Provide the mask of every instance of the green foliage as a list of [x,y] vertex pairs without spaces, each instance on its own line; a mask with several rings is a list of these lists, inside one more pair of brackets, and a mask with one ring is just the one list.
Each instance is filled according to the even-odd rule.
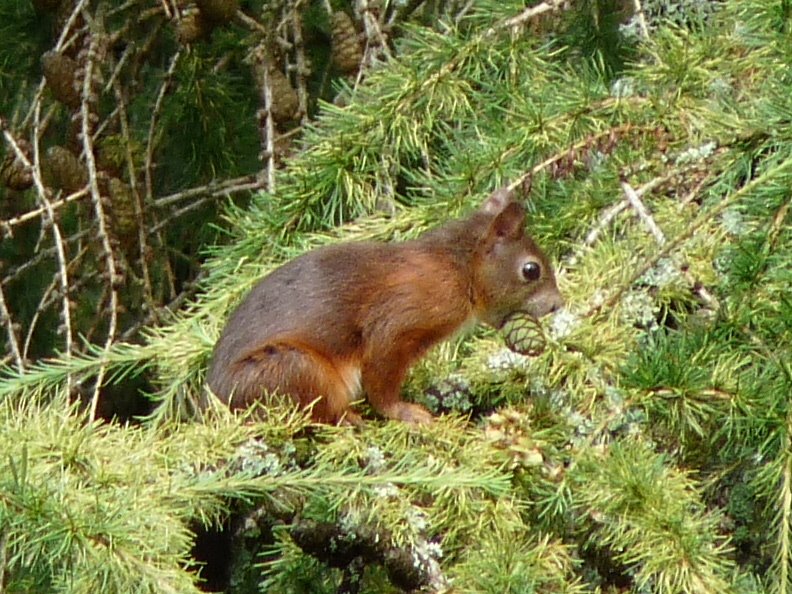
[[[641,41],[629,40],[631,65],[583,53],[598,41],[570,26],[565,48],[542,39],[541,20],[533,34],[503,24],[526,9],[523,2],[475,2],[462,20],[443,22],[442,29],[408,28],[396,58],[369,72],[363,85],[343,90],[346,105],[327,105],[302,137],[303,148],[276,176],[276,190],[226,210],[227,244],[213,248],[200,295],[139,343],[41,362],[21,374],[7,370],[0,381],[0,405],[7,422],[0,499],[10,589],[67,589],[66,580],[109,591],[143,591],[156,581],[181,591],[195,590],[195,577],[182,570],[189,562],[190,522],[216,523],[229,512],[229,500],[268,519],[259,530],[267,549],[255,578],[266,592],[336,591],[355,577],[362,593],[395,588],[380,558],[359,570],[328,566],[298,545],[291,530],[302,519],[335,526],[345,538],[373,529],[391,553],[411,555],[426,574],[429,588],[477,592],[789,592],[792,585],[792,368],[792,228],[789,224],[792,177],[789,16],[782,3],[735,0],[667,27],[654,20]],[[415,428],[371,419],[364,428],[306,428],[304,419],[273,411],[258,424],[211,412],[202,422],[179,424],[174,420],[193,415],[204,395],[203,371],[227,313],[261,275],[297,253],[331,242],[365,238],[402,240],[473,208],[493,187],[530,178],[530,231],[554,258],[568,307],[545,323],[546,341],[541,356],[526,357],[505,351],[496,332],[481,330],[437,349],[413,372],[406,393],[450,411],[430,427]],[[105,373],[108,382],[144,373],[159,406],[143,428],[91,424],[64,403],[67,387]],[[622,181],[631,185],[645,211],[628,204]],[[145,566],[142,581],[127,581]]]
[[[196,575],[188,571],[193,534],[189,527],[194,520],[206,526],[216,524],[228,511],[229,501],[257,501],[269,496],[286,508],[295,496],[310,496],[334,509],[346,502],[339,493],[375,502],[383,489],[418,490],[444,497],[499,496],[508,491],[508,477],[494,469],[482,475],[468,464],[442,468],[419,450],[381,465],[375,473],[359,467],[354,459],[338,460],[324,453],[308,468],[297,467],[293,442],[306,425],[302,414],[272,414],[267,424],[243,423],[227,414],[212,417],[210,424],[194,423],[164,427],[157,430],[91,423],[73,407],[14,405],[5,398],[0,414],[5,429],[0,439],[4,457],[0,471],[0,513],[8,591],[198,592]],[[349,431],[327,430],[317,434],[318,441],[355,442]],[[452,514],[455,507],[447,504],[445,513]]]
[[695,484],[682,473],[668,467],[662,458],[639,442],[624,441],[609,448],[603,455],[594,450],[587,453],[574,473],[583,488],[578,490],[583,513],[589,515],[595,526],[589,537],[596,546],[609,548],[617,554],[613,558],[634,570],[635,587],[639,591],[648,587],[659,593],[692,592],[731,592],[731,587],[726,578],[732,564],[725,555],[728,550],[723,538],[716,537],[719,517],[705,511]]
[[574,564],[569,548],[559,542],[540,536],[538,541],[527,540],[524,531],[506,532],[497,529],[481,533],[481,546],[454,568],[454,581],[460,584],[459,591],[467,593],[509,594],[543,592],[575,593],[586,591],[583,586],[572,577]]

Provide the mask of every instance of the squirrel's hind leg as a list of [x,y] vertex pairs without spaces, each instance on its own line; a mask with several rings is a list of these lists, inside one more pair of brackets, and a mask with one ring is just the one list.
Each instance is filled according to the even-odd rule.
[[247,408],[266,393],[288,395],[303,408],[311,407],[312,417],[316,422],[358,424],[362,422],[359,416],[349,409],[349,404],[359,389],[359,373],[353,365],[336,364],[316,350],[307,345],[291,341],[279,340],[267,342],[247,352],[232,365],[235,389],[230,406],[234,408]]

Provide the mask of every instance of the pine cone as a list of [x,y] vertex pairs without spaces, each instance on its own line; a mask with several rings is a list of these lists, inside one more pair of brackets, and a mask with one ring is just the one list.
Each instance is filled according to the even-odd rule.
[[[95,147],[95,155],[97,168],[112,177],[120,177],[126,165],[126,157],[127,145],[125,140],[119,134],[108,134],[98,141]],[[132,141],[130,141],[130,149],[140,148]]]
[[137,244],[137,217],[135,213],[134,195],[130,186],[116,177],[111,177],[107,185],[107,201],[113,224],[113,234],[117,239],[128,256],[132,254],[132,250]]
[[61,146],[56,145],[48,148],[42,167],[45,181],[54,188],[61,189],[69,193],[76,192],[85,186],[87,182],[87,176],[85,171],[78,159],[72,152]]
[[357,73],[363,56],[363,53],[358,34],[351,18],[348,14],[342,11],[333,12],[331,29],[332,59],[336,67],[345,74]]
[[269,70],[269,78],[272,94],[272,102],[271,109],[273,117],[275,121],[281,123],[290,121],[296,113],[299,103],[297,94],[295,90],[291,85],[289,80],[282,71],[273,65]]
[[213,26],[198,10],[193,10],[183,13],[177,25],[177,35],[180,43],[184,45],[191,44],[206,37],[211,33]]
[[239,0],[196,0],[196,3],[203,17],[214,25],[219,25],[227,23],[233,19],[239,7]]
[[76,61],[69,57],[54,51],[49,51],[42,55],[41,62],[48,86],[56,99],[71,109],[77,109],[80,104],[80,94],[77,87],[78,83],[78,65]]
[[[19,191],[23,191],[31,187],[33,183],[32,171],[25,166],[22,161],[17,159],[14,151],[10,148],[0,165],[0,183],[12,190]],[[23,153],[30,159],[31,149],[30,143],[20,139],[19,146]]]
[[507,346],[511,350],[520,354],[533,356],[543,353],[546,344],[546,340],[541,326],[538,320],[526,312],[519,311],[513,313],[507,317],[501,329]]

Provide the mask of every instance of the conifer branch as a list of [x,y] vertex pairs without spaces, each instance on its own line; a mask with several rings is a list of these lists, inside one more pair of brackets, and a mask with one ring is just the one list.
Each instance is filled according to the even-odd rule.
[[266,188],[267,181],[257,181],[250,184],[237,186],[224,192],[218,191],[214,192],[208,196],[204,196],[180,208],[172,210],[160,220],[149,228],[147,234],[150,236],[156,236],[172,223],[181,217],[189,213],[199,209],[218,197],[231,195],[232,191],[233,193],[249,190],[262,189]]
[[[650,127],[636,126],[628,123],[601,131],[586,137],[575,143],[570,147],[548,157],[514,180],[506,187],[513,192],[521,187],[530,187],[533,177],[544,170],[548,170],[554,179],[570,175],[575,167],[579,166],[581,161],[590,158],[592,153],[600,152],[606,155],[611,153],[618,147],[620,142],[626,142],[630,137],[637,138],[644,136],[653,135],[657,136],[660,131],[657,127]],[[598,109],[606,109],[614,105],[613,100],[607,100],[598,105]]]
[[792,159],[786,159],[779,164],[761,174],[730,195],[725,197],[716,205],[703,211],[688,225],[686,229],[664,245],[656,254],[646,259],[644,263],[631,275],[630,279],[615,290],[605,301],[602,305],[595,305],[587,312],[586,317],[591,317],[603,309],[610,309],[618,302],[622,295],[629,287],[662,259],[666,257],[681,246],[693,236],[697,230],[710,221],[716,216],[743,198],[758,187],[768,183],[781,174],[792,168]]
[[[83,151],[88,174],[90,194],[96,218],[98,237],[102,247],[106,268],[107,282],[106,289],[109,293],[109,313],[110,317],[104,349],[108,351],[116,338],[119,300],[118,291],[122,278],[114,251],[109,238],[109,225],[99,188],[91,125],[94,115],[92,107],[97,102],[94,91],[95,79],[95,62],[98,51],[99,38],[102,32],[96,29],[88,37],[88,45],[85,59],[82,85],[80,111]],[[100,367],[97,376],[95,388],[90,407],[90,420],[94,421],[105,373],[105,367]],[[92,25],[101,26],[95,19]],[[86,13],[86,19],[91,19]]]

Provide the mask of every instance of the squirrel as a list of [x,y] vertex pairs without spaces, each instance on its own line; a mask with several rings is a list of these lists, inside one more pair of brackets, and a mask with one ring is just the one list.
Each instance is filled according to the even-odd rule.
[[407,242],[350,242],[322,247],[306,253],[282,265],[263,278],[232,313],[214,349],[206,381],[214,394],[233,409],[246,408],[274,393],[290,397],[302,407],[311,407],[312,419],[317,422],[359,424],[363,419],[349,407],[363,389],[373,409],[385,417],[416,424],[431,422],[432,414],[421,405],[402,401],[399,392],[407,371],[430,347],[478,321],[499,329],[510,314],[521,310],[537,319],[563,306],[552,268],[543,252],[524,231],[525,211],[507,188],[498,189],[469,217],[447,223]]

